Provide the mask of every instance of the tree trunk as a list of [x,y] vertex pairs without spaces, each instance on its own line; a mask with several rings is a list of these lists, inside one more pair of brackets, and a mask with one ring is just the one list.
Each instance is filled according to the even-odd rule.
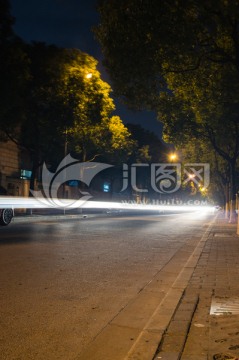
[[225,219],[229,219],[229,202],[230,204],[229,197],[229,183],[226,183],[225,192],[225,206],[224,204],[225,208]]
[[[37,177],[39,165],[38,160],[33,154],[32,167],[32,172],[30,180],[29,195],[29,197],[33,197],[33,195],[31,191],[32,189],[34,192],[35,188],[35,184]],[[26,212],[28,215],[32,215],[33,211],[32,209],[27,209]]]
[[[38,164],[33,163],[32,170],[32,172],[30,182],[30,190],[31,190],[35,190],[35,181],[37,177],[38,165]],[[29,196],[33,196],[32,195],[31,191],[29,192]]]
[[230,163],[230,215],[229,222],[232,223],[236,223],[236,184],[236,175],[235,166],[235,162],[233,159]]
[[237,204],[238,215],[237,224],[237,235],[239,235],[239,200],[237,195],[237,201],[238,199]]

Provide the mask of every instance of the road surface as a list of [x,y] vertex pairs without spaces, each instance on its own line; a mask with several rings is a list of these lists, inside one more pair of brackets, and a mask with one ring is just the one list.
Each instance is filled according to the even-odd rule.
[[[94,359],[115,359],[130,358],[131,354],[140,344],[141,329],[151,320],[159,301],[154,296],[157,290],[148,291],[150,284],[160,284],[160,293],[167,293],[181,272],[200,241],[214,215],[196,213],[192,214],[161,215],[92,217],[87,218],[14,223],[5,228],[0,228],[0,334],[1,360],[17,360]],[[121,354],[117,349],[117,356],[104,354],[104,350],[107,346],[105,339],[112,334],[113,348],[118,341],[117,334],[108,327],[121,317],[117,327],[137,329],[126,342],[127,350],[123,349],[125,341],[120,345]],[[135,308],[138,318],[130,315]],[[164,272],[168,265],[171,270]],[[129,347],[128,340],[132,343]]]

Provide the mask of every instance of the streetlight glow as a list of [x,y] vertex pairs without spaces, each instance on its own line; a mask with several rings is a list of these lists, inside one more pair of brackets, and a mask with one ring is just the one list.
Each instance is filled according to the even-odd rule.
[[86,76],[87,79],[91,79],[92,77],[92,73],[87,73]]
[[171,153],[169,157],[170,161],[173,161],[177,159],[177,155],[174,153],[172,153],[172,155]]

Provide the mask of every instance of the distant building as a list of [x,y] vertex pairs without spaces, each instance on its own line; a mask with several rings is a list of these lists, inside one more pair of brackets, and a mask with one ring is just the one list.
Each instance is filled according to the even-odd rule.
[[10,141],[0,141],[0,187],[2,196],[5,192],[7,195],[18,196],[28,196],[29,190],[30,176],[31,176],[29,156],[28,157],[27,152],[19,148],[14,142],[9,140]]

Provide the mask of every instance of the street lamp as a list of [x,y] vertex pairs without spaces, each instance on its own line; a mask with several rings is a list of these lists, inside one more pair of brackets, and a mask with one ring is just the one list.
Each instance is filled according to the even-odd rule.
[[92,77],[92,73],[87,73],[85,77],[88,79],[91,79]]
[[173,153],[169,155],[169,158],[171,162],[175,161],[177,159],[177,155],[174,153]]

